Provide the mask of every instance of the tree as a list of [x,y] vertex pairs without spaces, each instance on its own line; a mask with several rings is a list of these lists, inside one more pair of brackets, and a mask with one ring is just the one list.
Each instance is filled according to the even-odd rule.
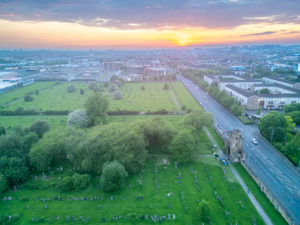
[[286,114],[291,117],[296,124],[297,125],[299,126],[300,124],[300,111],[293,111]]
[[118,100],[122,99],[122,95],[121,92],[117,91],[113,92],[112,96],[113,94],[113,98],[114,100]]
[[123,165],[122,165],[117,161],[112,161],[114,162],[109,162],[105,163],[102,170],[102,174],[100,178],[100,185],[103,190],[107,192],[115,192],[119,190],[125,183],[128,174],[125,169]]
[[157,116],[155,117],[147,120],[139,121],[138,121],[134,124],[140,129],[140,133],[142,133],[146,142],[147,148],[149,151],[153,151],[155,149],[157,150],[159,147],[162,151],[165,149],[167,149],[169,144],[172,140],[174,136],[175,132],[170,125],[170,124],[163,120],[161,116]]
[[196,131],[199,132],[202,130],[202,126],[209,126],[213,124],[213,118],[211,114],[209,113],[207,113],[202,110],[197,110],[199,111],[194,111],[187,115],[185,115],[183,123],[184,125],[190,127]]
[[210,218],[210,206],[209,202],[208,202],[204,199],[202,199],[199,204],[196,210],[197,214],[197,216],[199,216],[202,222],[209,222]]
[[83,95],[85,94],[83,93],[85,93],[83,89],[80,89],[80,94]]
[[87,112],[88,118],[88,122],[90,126],[98,125],[101,124],[105,124],[107,119],[108,101],[101,93],[94,93],[93,95],[88,98],[85,104],[85,107]]
[[76,190],[80,190],[84,189],[88,187],[90,183],[90,175],[86,174],[81,174],[83,175],[76,173],[75,172],[72,176],[74,188]]
[[296,125],[292,118],[293,117],[286,115],[288,116],[284,116],[285,120],[286,120],[286,124],[285,128],[286,126],[286,131],[293,133],[296,131]]
[[36,144],[31,147],[29,154],[29,158],[31,165],[39,171],[45,171],[55,163],[60,163],[65,162],[67,158],[73,165],[75,169],[79,168],[83,157],[84,157],[82,153],[78,154],[77,150],[80,143],[84,141],[86,137],[86,133],[82,130],[77,129],[70,127],[66,128],[48,132],[45,134],[43,138],[39,140]]
[[112,83],[109,88],[110,93],[111,92],[114,92],[118,90],[118,86],[116,84]]
[[286,121],[283,114],[273,111],[266,114],[260,119],[259,124],[258,126],[261,133],[266,139],[272,142],[275,141],[283,141],[285,137],[285,132],[283,132],[283,135],[280,139],[279,133],[280,134],[282,133],[282,129],[285,130],[286,125]]
[[196,147],[195,139],[190,130],[186,129],[182,129],[184,130],[180,130],[175,136],[170,145],[170,151],[173,155],[176,160],[180,163],[186,163],[192,161],[193,156],[192,158],[194,151],[195,153],[195,145]]
[[80,110],[80,109],[73,112],[68,115],[67,122],[68,126],[74,126],[80,128],[87,127],[88,125],[88,116],[86,110]]
[[6,135],[6,127],[5,126],[0,124],[0,137],[2,135]]
[[287,113],[295,111],[300,111],[300,103],[294,103],[287,105],[284,107],[284,111]]
[[3,174],[7,181],[7,183],[11,188],[14,184],[15,185],[19,184],[27,179],[29,175],[29,171],[27,166],[26,165],[24,160],[20,158],[16,157],[12,157],[8,158],[5,156],[4,156],[0,158],[0,172]]
[[43,136],[45,132],[49,131],[50,128],[48,122],[40,120],[39,120],[35,122],[30,126],[29,131],[34,132],[38,135],[39,138],[43,138],[41,137]]
[[103,167],[103,164],[107,161],[111,161],[116,160],[122,164],[125,168],[128,173],[133,174],[139,172],[144,165],[147,156],[147,152],[145,148],[145,141],[143,136],[141,132],[134,126],[128,124],[118,123],[114,123],[99,127],[96,127],[89,132],[86,141],[81,144],[78,151],[81,152],[81,162],[82,170],[91,171],[96,173],[100,173]]
[[24,96],[24,101],[27,102],[33,101],[33,97],[29,95],[25,95],[27,96]]
[[169,86],[166,82],[163,87],[164,90],[168,90],[169,88]]
[[68,93],[72,93],[76,91],[76,87],[73,85],[68,85],[67,87],[67,91]]
[[268,88],[263,88],[260,90],[260,94],[269,94],[270,92]]

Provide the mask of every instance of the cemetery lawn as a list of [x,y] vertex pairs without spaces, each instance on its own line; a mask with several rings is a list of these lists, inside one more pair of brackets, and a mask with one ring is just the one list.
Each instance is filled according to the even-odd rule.
[[[174,167],[174,163],[168,159],[168,165],[164,168],[161,157],[149,159],[142,174],[131,176],[127,182],[126,186],[118,192],[114,194],[107,194],[102,192],[97,186],[98,182],[98,178],[94,177],[90,186],[86,190],[61,193],[54,188],[59,181],[58,178],[62,178],[72,172],[65,166],[64,172],[60,172],[55,169],[53,174],[49,174],[49,180],[42,180],[40,173],[37,179],[31,179],[18,190],[14,192],[7,192],[1,195],[0,210],[0,214],[5,215],[11,215],[18,214],[21,218],[14,224],[132,224],[155,224],[149,217],[151,215],[166,216],[166,220],[158,223],[167,224],[201,224],[194,211],[197,206],[197,200],[205,199],[209,202],[211,209],[211,218],[214,224],[235,224],[237,221],[239,225],[252,224],[253,217],[256,216],[257,224],[263,224],[263,222],[250,201],[238,183],[234,182],[229,182],[226,176],[224,176],[221,165],[214,166],[196,162],[189,165]],[[4,196],[10,196],[14,199],[10,201],[3,201]],[[220,196],[224,204],[223,208],[215,196]],[[79,198],[84,197],[89,200],[69,200],[72,197]],[[80,215],[84,218],[90,217],[89,221],[81,222]],[[118,221],[112,221],[113,216],[122,216]],[[52,200],[56,196],[60,196],[65,200]],[[31,218],[39,218],[40,222],[33,222]],[[141,219],[143,215],[148,215],[148,220]],[[181,172],[181,179],[178,179],[178,172]],[[137,183],[138,179],[142,179],[142,184]],[[229,212],[228,218],[225,214],[225,210]],[[171,220],[168,220],[168,214],[171,214]],[[43,199],[51,199],[45,203]],[[76,216],[76,221],[73,221],[73,216]],[[171,197],[166,197],[169,192]],[[49,209],[44,209],[46,204]],[[107,222],[102,222],[104,217]],[[155,174],[155,166],[158,170]],[[173,213],[176,217],[173,221]],[[197,170],[197,177],[194,175]],[[198,192],[197,184],[200,187]],[[135,197],[140,196],[141,200]],[[69,215],[70,221],[67,220]]]
[[[62,82],[58,83],[50,82],[38,82],[31,85],[13,90],[6,93],[0,94],[0,108],[3,110],[15,110],[20,107],[26,110],[46,111],[49,110],[61,111],[66,110],[73,111],[77,109],[83,109],[88,96],[92,95],[93,92],[88,88],[89,82]],[[178,112],[183,104],[189,109],[199,109],[200,107],[187,90],[180,82],[168,82],[169,86],[170,86],[168,90],[163,89],[165,82],[145,82],[143,83],[125,83],[119,90],[123,96],[121,100],[114,100],[107,88],[102,88],[109,101],[109,111],[124,110],[138,111],[143,112],[152,111],[156,111],[164,109],[173,112]],[[67,93],[67,86],[71,84],[76,87],[76,91],[72,93]],[[23,99],[24,96],[30,93],[34,100],[30,102],[25,102]],[[83,89],[85,93],[82,96],[79,89]],[[40,90],[38,95],[35,94],[35,90]],[[143,85],[146,90],[140,90]]]
[[287,224],[283,217],[280,214],[274,207],[270,201],[265,194],[261,191],[259,187],[256,183],[244,168],[240,163],[235,163],[237,164],[232,164],[238,172],[249,189],[263,208],[274,224],[282,225]]

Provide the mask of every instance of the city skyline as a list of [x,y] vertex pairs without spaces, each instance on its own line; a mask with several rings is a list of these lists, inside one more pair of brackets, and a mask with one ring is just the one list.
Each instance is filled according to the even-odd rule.
[[265,43],[278,44],[300,44],[300,5],[291,0],[284,1],[280,0],[231,0],[197,1],[192,0],[180,1],[131,1],[109,1],[83,0],[69,1],[63,0],[47,1],[13,1],[1,1],[0,6],[0,25],[1,29],[0,40],[0,48],[20,48],[37,49],[41,48],[52,49],[136,49],[159,48],[170,48],[194,45],[204,46],[212,45],[263,44]]

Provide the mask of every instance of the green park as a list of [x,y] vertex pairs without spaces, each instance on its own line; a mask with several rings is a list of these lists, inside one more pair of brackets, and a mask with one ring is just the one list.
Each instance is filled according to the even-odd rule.
[[[234,167],[274,224],[287,224],[261,190],[240,164],[226,165],[213,154],[217,148],[224,149],[224,143],[213,128],[213,116],[204,111],[181,82],[151,82],[129,83],[115,78],[108,83],[84,82],[40,82],[4,93],[0,95],[0,104],[1,110],[0,125],[0,224],[181,224],[236,224],[241,225],[265,223],[236,178],[230,168]],[[218,146],[213,145],[213,138]]]

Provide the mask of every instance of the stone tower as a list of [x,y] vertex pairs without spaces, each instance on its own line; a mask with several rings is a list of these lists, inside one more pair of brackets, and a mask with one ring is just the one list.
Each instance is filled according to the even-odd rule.
[[234,162],[239,162],[244,158],[243,145],[243,141],[242,136],[240,130],[236,129],[235,129],[231,131],[227,131],[227,134],[225,146],[225,152],[228,156],[229,161]]

